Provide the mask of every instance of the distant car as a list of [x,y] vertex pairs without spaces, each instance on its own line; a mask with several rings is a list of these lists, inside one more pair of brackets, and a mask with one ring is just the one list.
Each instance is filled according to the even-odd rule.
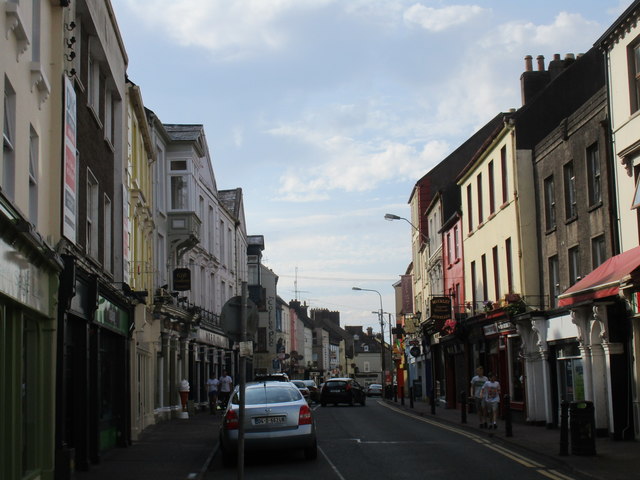
[[272,373],[268,374],[256,374],[254,379],[257,381],[274,381],[289,382],[289,376],[285,373]]
[[382,396],[383,390],[383,388],[381,384],[371,384],[367,387],[366,391],[366,395],[370,397],[373,396]]
[[[282,452],[297,449],[302,449],[307,460],[317,459],[317,443],[315,422],[310,407],[296,386],[288,382],[267,381],[247,384],[245,390],[244,442],[245,452],[260,451],[271,451]],[[239,417],[239,387],[236,387],[224,415],[219,434],[223,462],[225,466],[232,466],[237,456]]]
[[315,381],[311,379],[306,379],[308,380],[303,380],[303,381],[309,390],[310,392],[310,396],[311,400],[315,402],[319,402],[320,398],[320,390],[316,385]]
[[303,380],[292,380],[291,383],[293,383],[300,391],[303,396],[306,400],[310,400],[310,391],[306,385],[305,384]]
[[340,403],[345,403],[352,405],[359,402],[364,407],[366,402],[366,396],[362,387],[358,382],[351,378],[331,378],[325,382],[320,395],[320,401],[322,408],[329,403],[336,405]]

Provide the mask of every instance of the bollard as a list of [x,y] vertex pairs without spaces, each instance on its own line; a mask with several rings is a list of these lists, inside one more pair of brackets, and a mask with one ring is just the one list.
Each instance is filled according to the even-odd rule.
[[506,437],[513,437],[512,424],[512,415],[511,408],[510,397],[507,393],[504,397],[504,411],[505,429],[505,433]]
[[562,400],[561,404],[560,427],[560,447],[559,456],[567,456],[568,454],[569,435],[568,432],[568,420],[569,404],[566,400]]
[[467,398],[466,393],[463,389],[460,394],[461,412],[461,423],[466,424],[467,422]]
[[413,387],[411,386],[410,385],[409,390],[410,408],[414,408],[414,402],[413,391]]

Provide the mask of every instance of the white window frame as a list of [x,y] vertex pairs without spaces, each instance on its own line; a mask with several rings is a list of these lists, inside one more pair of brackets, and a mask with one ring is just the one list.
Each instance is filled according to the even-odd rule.
[[98,258],[99,212],[99,184],[96,178],[93,174],[90,169],[87,169],[87,179],[86,183],[87,187],[86,198],[86,248],[87,254],[97,260]]
[[37,225],[38,219],[38,189],[39,167],[39,138],[33,126],[30,126],[29,160],[29,220],[35,225]]
[[15,193],[15,140],[16,118],[16,93],[5,76],[4,90],[3,137],[3,161],[0,180],[0,184],[5,193],[9,198],[14,199]]
[[[113,209],[111,200],[105,193],[103,203],[103,210],[104,218],[103,216],[104,226],[103,232],[104,238],[104,250],[103,254],[104,258],[104,269],[109,272],[112,272],[112,264],[113,266],[112,257],[112,227],[113,223],[112,218],[112,213]],[[128,246],[131,250],[131,245]]]

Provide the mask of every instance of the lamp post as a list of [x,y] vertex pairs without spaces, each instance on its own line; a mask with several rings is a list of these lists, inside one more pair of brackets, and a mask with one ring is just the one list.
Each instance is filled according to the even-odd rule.
[[387,393],[386,392],[386,380],[385,376],[386,368],[386,364],[384,350],[384,335],[383,310],[382,295],[378,290],[362,288],[354,286],[351,290],[360,291],[365,291],[374,292],[378,294],[380,301],[380,309],[378,313],[381,330],[381,367],[382,369],[381,382],[383,386],[383,392]]
[[[433,352],[433,345],[429,339],[429,346],[431,361],[431,372],[432,382],[431,389],[432,387],[431,402],[431,413],[435,415],[435,408],[436,382],[435,356]],[[412,222],[405,218],[391,213],[388,213],[384,215],[385,220],[391,221],[398,220],[403,220],[410,224],[413,229],[421,235],[423,239],[427,244],[428,248],[430,252],[430,241],[429,237],[420,231]],[[414,261],[415,264],[415,258]]]

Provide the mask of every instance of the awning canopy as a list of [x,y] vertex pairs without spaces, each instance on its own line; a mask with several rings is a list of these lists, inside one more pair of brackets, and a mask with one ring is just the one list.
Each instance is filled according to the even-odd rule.
[[558,297],[560,307],[567,307],[619,294],[620,285],[630,280],[640,280],[640,247],[636,247],[609,259],[568,289]]

